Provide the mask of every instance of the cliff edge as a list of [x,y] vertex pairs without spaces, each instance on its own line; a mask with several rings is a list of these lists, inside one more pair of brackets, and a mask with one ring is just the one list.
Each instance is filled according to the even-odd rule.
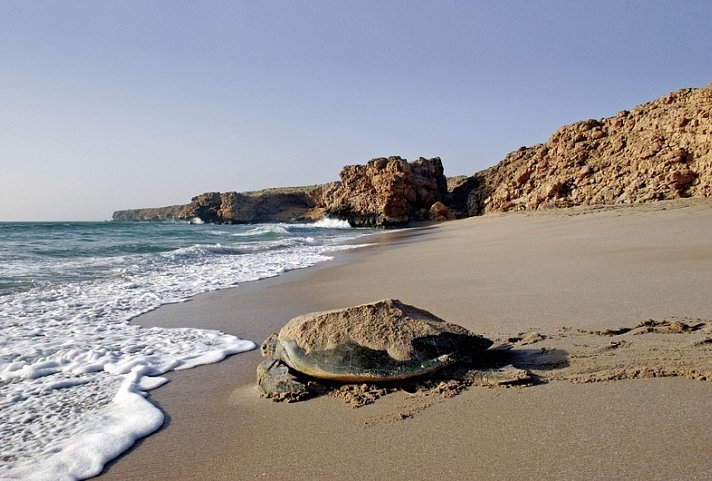
[[433,207],[437,203],[441,203],[447,196],[447,184],[442,163],[439,157],[428,159],[421,157],[410,163],[398,156],[375,158],[363,165],[352,165],[344,167],[340,173],[341,181],[323,186],[316,193],[317,205],[323,209],[326,214],[332,217],[347,220],[354,226],[394,226],[405,225],[414,220],[429,220],[438,215]]
[[633,204],[686,197],[712,197],[712,83],[704,88],[679,90],[608,118],[578,122],[559,128],[546,143],[517,149],[496,165],[465,178],[446,180],[441,158],[420,158],[410,163],[398,156],[375,158],[362,165],[351,165],[343,168],[338,182],[315,186],[275,189],[244,193],[230,192],[226,193],[210,192],[194,197],[190,204],[156,209],[142,209],[114,212],[113,220],[194,220],[219,223],[288,222],[315,220],[325,215],[347,220],[354,226],[402,226],[414,220],[438,220],[497,212],[591,205]]
[[181,213],[185,207],[185,205],[176,205],[170,206],[156,208],[131,209],[115,211],[112,216],[112,220],[120,222],[147,221],[159,221],[176,220],[180,218]]
[[558,129],[546,143],[520,149],[509,154],[499,164],[475,174],[453,190],[452,207],[467,216],[496,212],[603,204],[631,204],[686,197],[708,197],[712,195],[712,83],[703,89],[682,89],[609,118],[577,122]]

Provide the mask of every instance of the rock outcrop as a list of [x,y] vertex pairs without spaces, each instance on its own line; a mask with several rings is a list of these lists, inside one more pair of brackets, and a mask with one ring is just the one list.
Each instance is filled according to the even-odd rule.
[[177,218],[190,221],[199,218],[202,222],[230,224],[270,222],[294,222],[308,220],[313,220],[320,216],[312,213],[316,206],[312,193],[314,186],[278,189],[269,189],[261,191],[244,193],[230,192],[225,193],[213,192],[205,193],[192,198],[191,203],[184,207]]
[[495,166],[475,174],[453,190],[451,207],[468,216],[494,211],[524,210],[584,205],[638,203],[685,197],[712,197],[712,84],[703,89],[683,89],[609,118],[578,122],[558,129],[546,143],[512,152],[501,162]]
[[446,179],[440,158],[420,158],[410,163],[400,157],[376,158],[363,165],[345,166],[340,174],[341,181],[323,185],[242,193],[207,193],[194,197],[189,205],[114,212],[114,220],[159,220],[200,218],[203,222],[226,223],[291,222],[318,219],[324,214],[349,221],[352,225],[373,227],[405,225],[414,220],[440,220],[500,211],[526,210],[587,205],[640,203],[685,197],[712,197],[712,84],[702,89],[683,89],[609,118],[578,122],[558,129],[546,143],[522,148],[509,154],[499,164],[468,177]]
[[413,220],[426,220],[431,218],[430,209],[436,202],[443,201],[447,196],[447,184],[441,160],[437,157],[429,159],[420,158],[410,163],[396,155],[391,157],[372,159],[364,165],[352,165],[344,167],[340,173],[341,181],[323,186],[316,193],[317,203],[329,216],[347,220],[353,225],[375,227],[404,225]]
[[243,193],[231,192],[224,193],[210,192],[193,197],[189,204],[166,207],[115,211],[112,217],[114,221],[165,221],[178,220],[225,224],[272,222],[299,222],[319,219],[324,213],[316,207],[314,193],[316,186],[304,186],[306,187],[276,188]]
[[134,209],[115,211],[112,217],[114,221],[124,222],[129,221],[158,221],[175,220],[179,218],[183,210],[187,206],[183,205],[174,205],[176,206],[171,206],[156,208],[152,208]]
[[247,193],[227,192],[207,192],[194,197],[188,205],[165,208],[114,212],[113,220],[179,220],[221,223],[295,222],[315,220],[325,215],[349,221],[352,225],[374,227],[404,225],[413,220],[445,220],[453,217],[444,202],[448,195],[448,186],[440,158],[420,158],[411,163],[397,156],[373,159],[364,165],[353,165],[344,167],[341,173],[341,181],[317,186],[271,189]]

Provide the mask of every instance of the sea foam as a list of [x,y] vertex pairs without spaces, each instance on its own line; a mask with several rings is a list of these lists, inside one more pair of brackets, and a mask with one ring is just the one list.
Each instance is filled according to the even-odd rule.
[[[226,356],[256,348],[255,343],[222,332],[191,328],[171,329],[142,327],[130,323],[131,318],[167,303],[180,302],[198,293],[235,286],[240,283],[275,276],[286,271],[310,266],[329,259],[332,252],[352,248],[340,245],[344,238],[317,241],[312,231],[301,233],[302,227],[256,227],[252,234],[261,236],[259,242],[227,243],[233,232],[213,231],[207,235],[224,237],[221,243],[192,245],[173,249],[154,249],[148,254],[132,254],[90,259],[60,259],[32,267],[37,272],[54,269],[53,282],[38,282],[32,288],[0,296],[0,414],[0,480],[76,480],[98,475],[106,463],[133,445],[138,438],[148,435],[161,427],[164,415],[146,398],[148,392],[164,383],[163,373],[219,361]],[[100,276],[76,282],[84,273],[72,274],[67,282],[57,282],[68,271],[94,269]],[[14,270],[20,271],[23,264],[15,264]]]
[[352,228],[348,221],[344,220],[330,218],[324,217],[313,224],[315,227],[326,228],[349,229]]

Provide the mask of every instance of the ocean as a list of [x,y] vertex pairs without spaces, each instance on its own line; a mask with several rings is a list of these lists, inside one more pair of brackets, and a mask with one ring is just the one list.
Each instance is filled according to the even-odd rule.
[[227,356],[257,348],[255,342],[216,331],[193,328],[174,329],[145,328],[129,323],[132,318],[168,303],[182,302],[199,293],[232,287],[329,260],[334,252],[357,247],[351,241],[372,231],[348,228],[348,223],[326,219],[315,224],[201,225],[173,222],[139,223],[102,222],[56,223],[0,223],[0,480],[80,480],[100,473],[104,465],[130,447],[137,439],[158,430],[164,421],[161,411],[145,399],[148,391],[163,384],[165,372],[217,362]]

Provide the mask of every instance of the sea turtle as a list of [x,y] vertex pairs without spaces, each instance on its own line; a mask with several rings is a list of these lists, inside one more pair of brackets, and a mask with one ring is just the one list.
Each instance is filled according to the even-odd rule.
[[[257,371],[258,384],[265,396],[278,400],[295,401],[325,390],[319,380],[344,383],[362,383],[395,382],[425,376],[458,363],[470,364],[475,356],[490,347],[493,342],[458,325],[447,322],[426,311],[393,299],[383,300],[344,309],[305,314],[292,319],[278,332],[269,337],[262,345],[262,354],[270,358],[259,365]],[[522,379],[522,371],[502,373],[496,369],[483,374],[494,378],[505,378],[510,381]],[[484,379],[482,370],[474,370],[468,374],[471,379]]]

